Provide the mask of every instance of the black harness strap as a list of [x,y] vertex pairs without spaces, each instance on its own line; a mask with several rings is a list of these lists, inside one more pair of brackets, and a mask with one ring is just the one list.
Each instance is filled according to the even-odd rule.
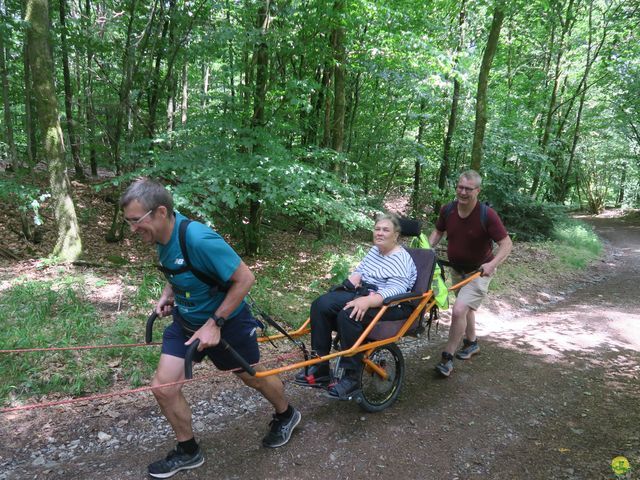
[[189,259],[189,255],[187,246],[186,237],[187,228],[191,222],[188,218],[181,221],[179,228],[179,242],[180,248],[184,261],[184,265],[177,269],[170,269],[162,265],[158,266],[159,270],[166,276],[173,276],[190,271],[202,282],[210,286],[210,295],[213,295],[218,292],[227,292],[230,287],[229,283],[222,283],[219,279],[212,275],[206,274],[193,267]]

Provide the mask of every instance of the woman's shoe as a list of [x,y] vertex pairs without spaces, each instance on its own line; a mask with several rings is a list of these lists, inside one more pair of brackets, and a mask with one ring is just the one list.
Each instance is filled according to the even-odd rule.
[[328,387],[327,395],[329,398],[341,400],[348,400],[352,398],[359,390],[359,380],[355,376],[345,375],[341,380],[335,384]]
[[297,385],[316,388],[325,388],[329,385],[331,377],[329,365],[321,362],[321,364],[313,365],[297,373],[293,382]]

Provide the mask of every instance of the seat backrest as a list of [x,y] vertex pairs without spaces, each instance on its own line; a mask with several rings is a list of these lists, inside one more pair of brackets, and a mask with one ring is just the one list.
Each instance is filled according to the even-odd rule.
[[[436,263],[436,252],[432,249],[406,248],[415,263],[417,271],[417,279],[411,291],[417,293],[421,294],[430,290]],[[379,340],[389,338],[395,336],[400,330],[407,320],[403,320],[387,321],[382,320],[377,323],[369,334],[367,339],[374,340]],[[409,330],[409,333],[418,326],[422,315],[418,315]],[[416,306],[419,304],[420,300],[415,300],[412,305]]]
[[405,217],[401,217],[399,220],[400,227],[401,229],[400,234],[404,236],[410,236],[415,237],[420,235],[422,230],[422,223],[418,220],[412,219]]
[[430,290],[436,263],[436,255],[435,250],[431,249],[413,248],[405,248],[412,258],[416,266],[417,272],[417,276],[416,281],[411,291],[418,293],[423,293]]

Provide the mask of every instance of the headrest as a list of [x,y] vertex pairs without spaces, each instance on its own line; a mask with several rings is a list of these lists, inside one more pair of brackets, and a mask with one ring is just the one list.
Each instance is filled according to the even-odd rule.
[[418,220],[402,217],[399,221],[401,229],[401,235],[408,236],[420,236],[421,232],[422,223]]

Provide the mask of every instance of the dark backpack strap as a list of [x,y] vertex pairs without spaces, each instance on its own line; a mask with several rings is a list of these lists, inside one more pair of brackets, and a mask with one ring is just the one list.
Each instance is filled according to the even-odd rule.
[[[212,287],[212,294],[216,292],[225,292],[229,290],[229,286],[225,284],[215,277],[204,273],[194,268],[189,259],[186,237],[187,228],[191,222],[188,218],[181,221],[179,228],[179,245],[186,265],[182,266],[179,273],[186,271],[190,271],[202,282]],[[178,271],[173,271],[174,275]]]
[[487,202],[481,202],[480,205],[480,217],[481,225],[483,229],[484,232],[487,233],[487,224],[488,220],[487,219],[489,206],[488,206]]
[[191,222],[188,218],[181,221],[179,228],[179,241],[180,249],[184,259],[186,265],[191,269],[191,261],[190,263],[186,242],[186,232],[188,227]]
[[443,217],[445,221],[445,223],[447,219],[453,211],[457,204],[457,200],[454,200],[445,205],[443,213]]

